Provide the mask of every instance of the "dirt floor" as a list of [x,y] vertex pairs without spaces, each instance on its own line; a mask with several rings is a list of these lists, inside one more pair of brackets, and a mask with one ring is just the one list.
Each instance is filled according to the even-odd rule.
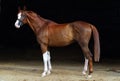
[[43,65],[42,61],[38,60],[37,61],[33,60],[15,61],[16,60],[11,61],[10,60],[6,61],[0,61],[0,81],[120,81],[120,61],[111,61],[96,63],[94,63],[94,72],[91,79],[86,78],[86,76],[83,76],[81,72],[82,72],[83,67],[83,63],[77,62],[76,61],[70,62],[60,61],[62,62],[52,62],[53,67],[52,74],[47,76],[43,78],[42,79],[41,74],[43,70]]

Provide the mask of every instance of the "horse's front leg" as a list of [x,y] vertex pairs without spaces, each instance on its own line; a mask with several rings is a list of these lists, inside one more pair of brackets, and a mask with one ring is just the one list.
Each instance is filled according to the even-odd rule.
[[43,54],[43,58],[44,66],[44,70],[42,74],[42,78],[43,77],[51,73],[52,66],[51,65],[50,57],[50,53],[51,52],[47,51],[47,46],[45,45],[41,45],[41,47]]

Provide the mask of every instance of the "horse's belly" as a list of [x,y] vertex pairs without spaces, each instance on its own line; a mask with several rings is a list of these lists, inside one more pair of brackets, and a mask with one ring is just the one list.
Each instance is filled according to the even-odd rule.
[[64,46],[68,45],[72,43],[74,38],[73,39],[73,34],[72,30],[69,26],[64,29],[62,30],[57,31],[59,32],[55,32],[51,34],[50,33],[49,40],[49,45],[52,46]]
[[49,46],[55,46],[59,47],[60,46],[65,46],[70,44],[74,41],[72,40],[64,40],[60,39],[62,40],[51,41],[49,42]]

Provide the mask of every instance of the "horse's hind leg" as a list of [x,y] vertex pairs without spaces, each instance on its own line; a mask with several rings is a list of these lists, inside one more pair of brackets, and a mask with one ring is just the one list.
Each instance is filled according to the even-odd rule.
[[82,72],[83,75],[87,75],[86,74],[88,67],[88,60],[85,56],[84,68]]
[[93,72],[93,64],[92,60],[91,53],[88,47],[88,44],[84,43],[82,43],[80,44],[83,52],[86,59],[85,63],[86,63],[86,65],[85,65],[84,70],[87,70],[87,59],[88,59],[89,69],[89,73],[88,77],[91,77],[91,73]]

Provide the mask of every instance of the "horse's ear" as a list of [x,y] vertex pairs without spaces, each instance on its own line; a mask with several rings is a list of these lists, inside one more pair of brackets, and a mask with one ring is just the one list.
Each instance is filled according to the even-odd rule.
[[26,6],[25,7],[24,5],[23,10],[26,10]]

